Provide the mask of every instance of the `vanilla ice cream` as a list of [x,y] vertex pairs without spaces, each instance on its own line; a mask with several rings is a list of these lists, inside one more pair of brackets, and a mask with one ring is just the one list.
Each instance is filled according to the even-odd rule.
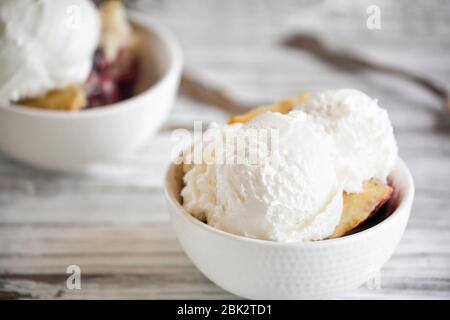
[[72,84],[82,83],[86,80],[91,70],[93,54],[99,42],[100,23],[98,13],[93,3],[87,0],[2,0],[0,4],[0,103],[41,95],[52,89],[62,88]]
[[342,182],[345,192],[360,192],[364,181],[375,178],[385,183],[396,162],[398,150],[391,123],[386,111],[380,108],[376,100],[357,90],[351,89],[343,89],[314,94],[300,109],[308,113],[316,123],[323,127],[334,141],[334,159],[338,178]]
[[[262,114],[242,126],[222,126],[214,139],[208,138],[204,152],[215,141],[246,136],[248,143],[243,146],[237,143],[233,153],[227,148],[218,148],[208,154],[213,155],[215,162],[194,165],[184,176],[185,186],[182,191],[183,205],[188,212],[212,226],[227,232],[253,238],[286,242],[316,240],[325,238],[333,232],[340,219],[342,210],[342,189],[336,174],[331,152],[332,141],[322,128],[310,120],[308,115],[297,110],[287,115],[271,112]],[[252,130],[263,133],[270,128],[276,133],[276,144],[263,134],[252,135],[247,133]],[[260,154],[265,161],[255,163],[242,155],[247,155],[253,152]]]

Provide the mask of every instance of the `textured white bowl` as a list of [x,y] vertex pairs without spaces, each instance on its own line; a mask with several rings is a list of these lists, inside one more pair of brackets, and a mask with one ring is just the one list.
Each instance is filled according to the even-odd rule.
[[391,178],[400,195],[399,205],[391,215],[377,225],[355,234],[332,240],[286,244],[246,238],[227,233],[209,226],[192,217],[180,204],[179,192],[181,187],[180,178],[182,174],[179,167],[171,164],[166,175],[165,190],[172,221],[179,240],[186,253],[199,270],[212,281],[229,292],[245,298],[256,299],[312,299],[335,298],[358,287],[373,277],[388,260],[399,242],[408,220],[414,195],[414,184],[410,173],[403,161],[399,159]]
[[[140,77],[138,86],[145,84],[147,88],[134,97],[112,105],[75,112],[66,112],[34,109],[15,105],[0,105],[0,150],[13,158],[37,167],[56,170],[84,170],[97,163],[115,160],[138,149],[154,134],[165,119],[174,101],[177,92],[182,66],[182,53],[174,37],[163,27],[138,13],[130,12],[131,20],[142,31]],[[150,81],[156,82],[148,87]]]

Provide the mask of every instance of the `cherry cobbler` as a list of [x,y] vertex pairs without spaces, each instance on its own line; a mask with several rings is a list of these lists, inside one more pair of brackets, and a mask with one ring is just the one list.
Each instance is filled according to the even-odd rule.
[[103,106],[115,103],[130,98],[133,94],[137,78],[137,72],[139,63],[138,52],[139,35],[129,22],[124,7],[120,1],[106,1],[100,7],[100,15],[101,27],[99,44],[93,56],[92,69],[84,84],[74,84],[62,89],[51,90],[44,95],[20,100],[18,104],[38,108],[73,111]]

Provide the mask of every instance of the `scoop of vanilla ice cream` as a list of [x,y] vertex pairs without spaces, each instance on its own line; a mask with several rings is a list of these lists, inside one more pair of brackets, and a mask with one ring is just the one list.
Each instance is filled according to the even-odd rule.
[[92,66],[92,59],[99,40],[100,24],[98,12],[93,3],[87,0],[2,0],[0,4],[0,70],[0,102],[16,101],[22,98],[38,96],[43,94],[52,89],[62,88],[72,84],[83,83],[87,78]]
[[[286,242],[316,240],[323,239],[331,234],[340,220],[342,208],[342,189],[337,178],[330,152],[331,144],[330,138],[321,128],[310,121],[305,113],[297,111],[286,115],[275,113],[264,113],[240,127],[226,126],[227,136],[224,129],[218,139],[246,137],[247,144],[243,146],[238,143],[232,152],[226,148],[214,153],[217,163],[196,165],[184,176],[185,186],[182,191],[183,205],[191,214],[224,231],[253,238]],[[253,152],[261,156],[259,162],[243,157]],[[264,134],[268,129],[272,129],[271,134]],[[273,141],[267,136],[276,137]],[[259,134],[248,134],[255,131]]]
[[220,149],[215,147],[223,143],[227,136],[234,137],[237,131],[241,128],[241,124],[231,125],[219,125],[213,122],[210,127],[203,133],[202,138],[194,143],[193,148],[185,151],[183,162],[191,167],[184,177],[185,187],[181,190],[181,195],[183,199],[183,205],[188,212],[199,220],[206,221],[209,214],[215,211],[217,207],[216,198],[216,172],[220,163],[218,152],[221,153]]
[[343,89],[332,91],[327,91],[313,95],[300,109],[306,112],[334,139],[336,170],[339,179],[343,184],[344,190],[348,192],[362,192],[362,183],[367,179],[375,178],[385,182],[396,162],[398,150],[391,123],[387,113],[384,109],[380,108],[376,100],[357,90],[351,89]]

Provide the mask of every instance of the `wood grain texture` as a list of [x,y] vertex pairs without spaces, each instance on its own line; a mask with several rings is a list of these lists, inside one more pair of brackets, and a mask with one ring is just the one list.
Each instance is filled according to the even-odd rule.
[[[306,53],[291,51],[278,45],[282,37],[294,30],[310,31],[319,36],[328,44],[379,61],[397,65],[433,78],[449,89],[450,77],[450,1],[406,1],[266,1],[260,0],[232,1],[155,1],[133,1],[133,5],[168,26],[180,39],[185,53],[186,69],[195,76],[223,89],[245,104],[259,104],[295,95],[301,91],[345,87],[356,87],[379,99],[381,105],[388,110],[394,125],[401,155],[412,171],[416,185],[416,196],[410,221],[400,245],[381,273],[381,289],[372,291],[364,286],[342,298],[351,299],[450,299],[450,120],[442,112],[438,100],[427,92],[409,83],[374,73],[349,74],[322,64]],[[213,284],[196,269],[183,252],[170,225],[161,186],[164,168],[168,162],[173,144],[170,133],[176,127],[192,128],[192,120],[226,121],[228,115],[222,111],[179,96],[168,121],[157,135],[138,153],[122,161],[103,165],[88,174],[60,174],[31,169],[0,155],[0,298],[174,298],[213,299],[236,298]],[[379,4],[382,16],[382,30],[371,31],[365,27],[366,9],[369,4]],[[66,267],[71,264],[80,265],[82,272],[82,290],[66,290]]]

